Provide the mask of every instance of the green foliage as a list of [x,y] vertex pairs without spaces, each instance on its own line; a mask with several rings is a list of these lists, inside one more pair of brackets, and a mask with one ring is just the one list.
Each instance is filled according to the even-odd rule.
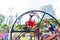
[[[44,23],[44,19],[40,24],[40,28],[43,29],[45,25]],[[52,25],[53,24],[55,26],[56,26],[56,22],[53,20],[48,19]],[[39,24],[39,23],[40,22],[36,23]],[[56,20],[59,21],[60,21],[60,20]]]
[[1,24],[0,26],[1,32],[5,33],[9,31],[9,26],[6,24]]
[[60,19],[59,18],[57,19],[60,24]]
[[18,24],[17,26],[16,24],[16,30],[20,30],[22,27],[22,26]]

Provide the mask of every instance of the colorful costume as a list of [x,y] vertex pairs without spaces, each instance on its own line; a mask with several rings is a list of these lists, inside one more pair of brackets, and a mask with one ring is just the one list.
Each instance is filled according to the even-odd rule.
[[32,28],[35,26],[35,22],[31,21],[33,20],[29,20],[26,22],[29,27]]
[[52,32],[56,32],[56,29],[54,25],[52,24],[51,24],[48,26],[49,32],[54,33]]

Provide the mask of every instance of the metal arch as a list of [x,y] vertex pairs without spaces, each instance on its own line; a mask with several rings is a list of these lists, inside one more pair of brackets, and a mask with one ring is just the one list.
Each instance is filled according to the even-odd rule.
[[26,12],[18,17],[14,23],[12,27],[12,29],[14,25],[18,19],[24,15],[29,13],[32,12],[41,12],[50,16],[54,19],[55,19],[56,23],[60,24],[59,23],[56,19],[57,18],[55,18],[51,15],[46,12],[38,10],[34,10]]
[[[52,17],[56,22],[57,23],[59,24],[59,22],[51,15],[46,12],[38,10],[34,10],[26,12],[18,17],[14,23],[11,30],[11,34],[12,36],[12,31],[15,24],[19,18],[22,19],[19,17],[23,17],[22,16],[31,12],[39,12],[44,13],[44,14],[40,22],[38,23],[40,24],[45,15],[46,14]],[[38,35],[38,37],[39,37],[39,36]]]

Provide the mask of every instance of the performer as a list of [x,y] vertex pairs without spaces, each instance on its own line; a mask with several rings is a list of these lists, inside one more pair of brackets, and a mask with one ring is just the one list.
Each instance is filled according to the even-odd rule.
[[52,24],[46,19],[44,22],[46,23],[46,28],[48,28],[49,33],[52,34],[54,30],[55,33],[56,31],[56,29],[54,25]]
[[40,33],[41,38],[39,39],[42,40],[52,40],[56,37],[56,33],[54,32],[51,36],[50,34],[46,34]]

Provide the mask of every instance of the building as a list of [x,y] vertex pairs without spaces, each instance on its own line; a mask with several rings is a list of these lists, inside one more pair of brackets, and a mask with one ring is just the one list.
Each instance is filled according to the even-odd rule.
[[[52,5],[46,5],[44,6],[43,6],[39,9],[42,11],[44,11],[52,15],[52,16],[56,18],[56,15],[54,9]],[[48,18],[46,19],[51,19],[53,18],[48,15],[45,15],[44,18],[44,19]],[[43,12],[41,15],[43,16]]]

